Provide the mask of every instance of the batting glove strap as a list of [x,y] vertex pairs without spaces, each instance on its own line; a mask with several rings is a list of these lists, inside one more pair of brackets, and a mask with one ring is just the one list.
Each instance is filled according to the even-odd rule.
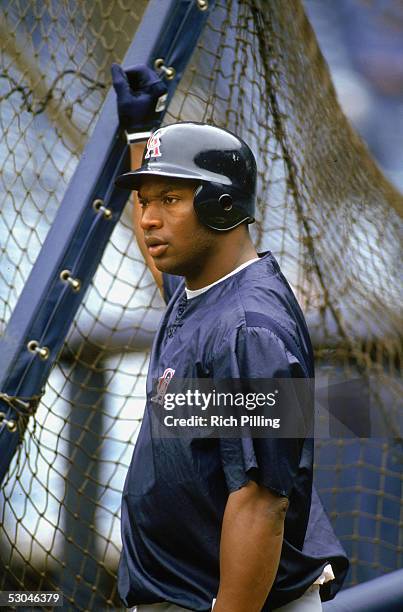
[[152,132],[152,131],[135,132],[131,133],[125,131],[127,142],[129,145],[138,143],[144,141],[148,140]]

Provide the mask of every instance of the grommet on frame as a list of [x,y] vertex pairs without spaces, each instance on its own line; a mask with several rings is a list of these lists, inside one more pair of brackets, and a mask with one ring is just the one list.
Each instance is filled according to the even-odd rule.
[[95,199],[92,205],[94,209],[97,213],[103,213],[104,218],[109,220],[112,216],[112,211],[108,208],[104,206],[104,201],[101,199]]
[[167,80],[171,80],[175,77],[176,73],[176,70],[172,66],[170,67],[165,66],[164,59],[160,58],[159,58],[155,60],[154,65],[155,69],[162,71],[167,79]]
[[72,287],[73,291],[77,292],[80,291],[81,287],[81,282],[79,279],[75,278],[72,277],[71,271],[67,270],[63,270],[60,274],[60,279],[64,282],[66,282]]
[[7,429],[12,433],[14,433],[16,430],[17,432],[17,422],[14,420],[9,420],[5,422]]
[[5,413],[4,412],[0,412],[0,425],[2,425],[6,426],[8,430],[12,433],[13,433],[18,430],[17,429],[17,423],[16,421],[12,419],[8,420]]
[[49,356],[50,352],[48,348],[49,347],[40,347],[38,342],[34,340],[30,340],[27,345],[27,349],[31,352],[36,354],[43,360],[47,360]]
[[207,10],[209,5],[208,0],[196,0],[197,5],[200,10],[203,11]]
[[11,418],[7,419],[7,413],[0,411],[0,427],[7,428],[10,433],[19,432],[20,441],[22,441],[22,437],[26,428],[30,416],[34,416],[40,401],[45,392],[43,388],[39,394],[34,396],[21,398],[21,397],[11,396],[7,393],[0,391],[0,400],[4,402],[13,409],[13,412]]

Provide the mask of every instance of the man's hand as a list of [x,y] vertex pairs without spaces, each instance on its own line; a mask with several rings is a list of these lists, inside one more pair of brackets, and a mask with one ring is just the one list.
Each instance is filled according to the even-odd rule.
[[129,134],[142,133],[144,140],[144,133],[151,133],[152,129],[159,127],[166,104],[167,88],[155,72],[145,65],[136,65],[125,70],[120,65],[113,63],[111,69],[113,86],[117,95],[117,105],[120,124]]
[[273,584],[278,569],[283,539],[284,520],[288,504],[287,498],[280,497],[251,481],[244,487],[230,494],[226,505],[221,533],[220,556],[220,584],[216,602],[214,608],[214,612],[260,612]]

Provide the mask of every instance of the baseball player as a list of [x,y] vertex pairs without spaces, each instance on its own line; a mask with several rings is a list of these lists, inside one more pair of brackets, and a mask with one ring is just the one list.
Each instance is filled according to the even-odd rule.
[[[185,610],[224,612],[257,612],[277,609],[283,612],[315,612],[321,609],[321,600],[331,599],[340,588],[349,564],[312,486],[313,438],[248,437],[228,438],[179,437],[170,439],[151,435],[153,381],[157,379],[164,394],[172,379],[233,379],[314,378],[312,347],[303,314],[271,251],[257,254],[249,234],[248,225],[254,222],[256,189],[256,162],[248,145],[231,132],[214,126],[189,122],[158,128],[166,90],[157,75],[143,65],[126,71],[114,64],[112,71],[120,120],[131,144],[133,170],[117,178],[117,185],[138,192],[134,204],[134,231],[142,252],[167,305],[152,348],[147,383],[147,405],[123,491],[122,508],[122,549],[118,581],[119,593],[125,605],[141,612],[177,612]],[[155,127],[145,147],[138,142]]]

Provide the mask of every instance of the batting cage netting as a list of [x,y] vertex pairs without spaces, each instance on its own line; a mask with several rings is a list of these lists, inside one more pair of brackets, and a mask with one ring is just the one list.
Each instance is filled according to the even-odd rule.
[[[399,239],[403,199],[386,180],[340,110],[330,76],[300,1],[224,0],[210,3],[208,18],[163,122],[182,120],[207,121],[234,131],[250,144],[258,163],[258,221],[252,228],[257,248],[273,252],[295,291],[305,313],[314,343],[318,380],[342,382],[360,377],[374,411],[363,435],[320,437],[316,442],[316,487],[352,563],[346,587],[401,568],[403,543],[401,414],[399,410],[399,366],[402,355]],[[130,201],[118,222],[49,377],[35,414],[31,416],[1,488],[0,590],[62,590],[66,609],[93,610],[122,607],[116,592],[116,572],[120,547],[120,496],[143,412],[149,348],[164,305],[132,237]],[[148,1],[82,2],[76,0],[16,1],[2,2],[0,47],[1,207],[0,327],[3,333],[40,251],[110,87],[110,64],[121,62],[140,24]],[[3,427],[16,427],[1,415]],[[201,11],[209,3],[195,0]]]

